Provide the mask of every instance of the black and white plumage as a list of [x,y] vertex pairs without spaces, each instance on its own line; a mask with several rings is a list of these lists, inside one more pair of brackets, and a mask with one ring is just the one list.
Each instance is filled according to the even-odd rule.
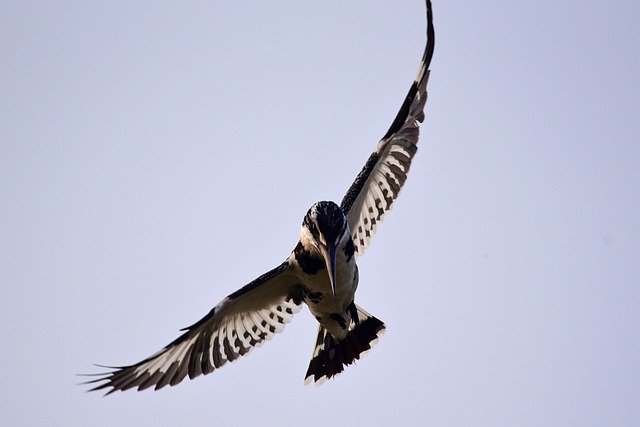
[[355,304],[354,297],[358,282],[357,257],[363,254],[385,213],[390,209],[405,181],[413,158],[416,152],[419,133],[418,124],[423,122],[430,62],[433,54],[434,42],[431,2],[427,0],[427,43],[417,75],[394,121],[345,195],[340,205],[326,201],[317,202],[308,210],[301,227],[300,240],[288,258],[281,264],[225,298],[198,322],[184,329],[184,333],[157,353],[133,365],[117,367],[89,382],[97,385],[90,391],[108,389],[108,394],[118,390],[156,388],[178,384],[188,376],[192,379],[202,374],[207,374],[248,353],[280,332],[305,303],[319,323],[317,339],[304,382],[320,383],[338,374],[372,347],[385,329],[385,324]]

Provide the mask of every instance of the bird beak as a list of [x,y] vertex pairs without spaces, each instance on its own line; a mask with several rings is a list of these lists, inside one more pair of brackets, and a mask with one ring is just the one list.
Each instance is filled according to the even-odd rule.
[[322,247],[321,252],[324,258],[331,285],[332,292],[335,299],[336,294],[336,244],[332,242],[329,242],[326,247]]

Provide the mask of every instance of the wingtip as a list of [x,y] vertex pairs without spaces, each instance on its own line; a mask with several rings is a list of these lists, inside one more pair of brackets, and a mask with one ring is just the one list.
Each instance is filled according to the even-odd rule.
[[429,68],[431,60],[432,59],[435,46],[435,31],[433,21],[433,12],[432,7],[431,0],[426,0],[427,33],[427,45],[425,50],[424,61],[427,65],[427,69]]
[[83,392],[87,393],[103,390],[111,387],[111,390],[106,391],[103,397],[105,397],[119,390],[112,384],[111,379],[114,373],[127,367],[121,367],[98,364],[93,363],[93,366],[100,368],[108,369],[111,371],[94,373],[77,373],[76,376],[83,377],[93,377],[93,379],[77,383],[78,386],[88,386],[92,387]]

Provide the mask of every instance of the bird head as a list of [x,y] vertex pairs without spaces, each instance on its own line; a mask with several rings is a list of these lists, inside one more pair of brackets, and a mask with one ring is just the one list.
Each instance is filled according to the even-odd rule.
[[349,229],[346,218],[342,210],[336,203],[329,201],[321,201],[314,204],[308,211],[302,223],[302,232],[308,240],[318,251],[324,259],[334,298],[336,293],[336,250],[340,246],[340,242],[345,238],[350,237]]

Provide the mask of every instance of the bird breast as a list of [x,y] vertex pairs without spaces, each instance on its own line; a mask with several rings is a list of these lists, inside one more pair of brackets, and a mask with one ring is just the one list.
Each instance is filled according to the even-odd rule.
[[344,325],[336,321],[339,314],[344,319],[344,323],[348,326],[351,320],[347,308],[354,300],[354,296],[358,283],[358,269],[354,258],[353,244],[350,238],[341,244],[336,253],[336,294],[334,299],[326,266],[323,258],[319,251],[312,246],[307,249],[301,242],[292,254],[294,263],[297,267],[296,272],[302,286],[304,300],[312,313],[335,337],[343,335]]

